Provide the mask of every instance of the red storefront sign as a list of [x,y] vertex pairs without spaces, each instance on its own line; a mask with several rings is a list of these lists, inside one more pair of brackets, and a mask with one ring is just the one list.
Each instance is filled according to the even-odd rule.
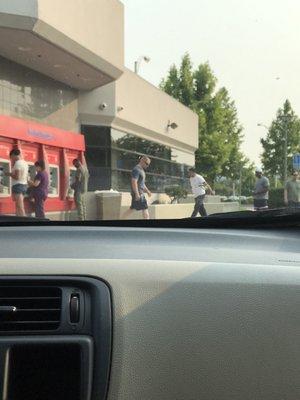
[[21,119],[0,115],[0,137],[2,136],[8,138],[21,140],[21,141],[37,143],[61,148],[74,149],[72,150],[84,151],[85,149],[84,136],[79,134],[64,130]]

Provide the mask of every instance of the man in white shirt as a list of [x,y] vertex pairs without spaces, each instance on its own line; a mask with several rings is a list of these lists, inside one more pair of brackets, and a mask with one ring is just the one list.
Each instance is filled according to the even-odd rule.
[[25,216],[24,201],[24,195],[26,194],[28,181],[28,165],[26,161],[22,159],[20,149],[14,149],[10,152],[10,156],[13,167],[11,172],[5,175],[12,177],[12,196],[15,203],[16,209],[16,216]]
[[214,193],[209,185],[202,176],[197,174],[195,168],[190,168],[189,170],[189,174],[190,182],[192,190],[195,200],[195,205],[194,210],[191,216],[191,218],[195,218],[199,212],[201,216],[207,216],[207,214],[206,210],[204,206],[204,200],[206,192],[206,188],[212,194]]

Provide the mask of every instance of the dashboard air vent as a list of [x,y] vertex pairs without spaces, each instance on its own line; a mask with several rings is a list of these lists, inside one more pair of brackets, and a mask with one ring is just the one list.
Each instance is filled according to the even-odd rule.
[[60,288],[56,287],[40,286],[0,286],[0,331],[14,332],[31,331],[56,330],[60,324],[62,296],[62,292]]

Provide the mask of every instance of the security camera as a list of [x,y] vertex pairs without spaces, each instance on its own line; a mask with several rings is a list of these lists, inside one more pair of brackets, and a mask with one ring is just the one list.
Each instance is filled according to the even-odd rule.
[[168,130],[170,128],[174,130],[178,128],[178,124],[174,122],[171,122],[169,119],[167,127]]
[[143,58],[145,62],[149,63],[151,60],[151,58],[147,56],[144,56]]
[[107,104],[103,102],[103,103],[100,104],[99,107],[100,110],[105,110],[107,108]]
[[122,106],[118,106],[117,109],[118,112],[120,112],[124,110],[124,107]]

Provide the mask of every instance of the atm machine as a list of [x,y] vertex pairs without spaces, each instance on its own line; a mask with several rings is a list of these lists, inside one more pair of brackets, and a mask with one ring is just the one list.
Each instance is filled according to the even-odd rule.
[[10,185],[11,178],[5,174],[10,172],[10,164],[9,160],[7,160],[0,158],[0,197],[5,197],[10,196],[11,190],[11,183]]

